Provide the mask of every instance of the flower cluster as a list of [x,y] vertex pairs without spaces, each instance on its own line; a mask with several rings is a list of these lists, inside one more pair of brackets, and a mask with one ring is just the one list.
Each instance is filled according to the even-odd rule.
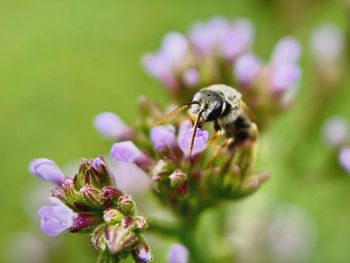
[[[158,126],[150,128],[155,121],[165,114],[155,104],[145,98],[141,98],[139,104],[140,111],[143,117],[134,125],[131,140],[116,142],[111,149],[111,155],[117,162],[133,163],[143,170],[152,178],[154,192],[163,203],[171,207],[182,220],[191,221],[206,208],[212,206],[225,199],[237,199],[254,192],[269,175],[263,172],[253,174],[252,169],[255,156],[256,142],[249,138],[233,145],[220,149],[218,143],[209,143],[209,131],[197,128],[195,135],[192,155],[189,155],[189,150],[191,138],[194,129],[188,119],[180,114],[172,119],[171,124]],[[102,127],[96,128],[103,131]]]
[[116,188],[113,177],[109,171],[107,165],[101,156],[91,161],[84,159],[82,160],[78,171],[73,179],[65,177],[61,171],[53,161],[43,158],[33,160],[30,165],[30,172],[41,179],[54,182],[59,186],[52,190],[52,195],[49,199],[52,205],[43,206],[38,213],[41,228],[44,233],[50,236],[55,236],[65,230],[72,232],[89,232],[92,244],[96,249],[100,251],[100,262],[117,262],[120,258],[124,258],[131,254],[136,262],[147,262],[152,260],[152,256],[148,247],[140,233],[147,227],[147,219],[143,216],[139,216],[135,215],[135,204],[130,195],[124,193]]
[[297,63],[301,53],[299,44],[293,37],[284,37],[277,44],[272,53],[270,61],[266,63],[252,52],[252,45],[254,32],[252,24],[246,19],[237,19],[233,21],[229,21],[221,17],[214,17],[208,21],[195,23],[190,29],[187,35],[176,32],[170,32],[164,36],[160,49],[156,52],[144,55],[142,63],[146,71],[153,77],[159,80],[176,100],[181,104],[189,102],[196,91],[203,87],[218,83],[222,83],[236,88],[241,92],[247,103],[257,116],[257,121],[260,127],[268,121],[272,115],[286,108],[292,101],[298,81],[301,75],[301,70]]
[[349,125],[348,121],[344,118],[339,116],[333,116],[325,121],[323,128],[323,134],[324,140],[330,148],[335,148],[338,152],[338,159],[340,164],[346,172],[350,173],[350,134]]

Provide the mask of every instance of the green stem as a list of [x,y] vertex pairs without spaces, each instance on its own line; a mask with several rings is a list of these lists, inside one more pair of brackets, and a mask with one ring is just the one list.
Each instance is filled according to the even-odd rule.
[[183,224],[178,233],[178,236],[182,243],[182,244],[186,246],[190,253],[190,262],[193,263],[199,263],[197,262],[205,263],[206,261],[205,259],[201,258],[200,252],[198,248],[195,236],[196,229],[197,223],[196,225],[196,221],[191,221],[191,222]]

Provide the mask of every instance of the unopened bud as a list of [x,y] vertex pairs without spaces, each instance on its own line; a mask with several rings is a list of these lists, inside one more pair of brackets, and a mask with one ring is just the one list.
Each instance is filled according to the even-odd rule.
[[92,245],[94,246],[96,250],[102,250],[102,251],[106,250],[107,247],[104,234],[107,224],[101,224],[94,228],[94,230],[90,233],[91,241]]
[[125,216],[123,214],[119,209],[112,207],[110,208],[109,208],[104,211],[103,218],[106,223],[113,224],[120,222]]
[[114,186],[114,180],[112,175],[108,168],[106,163],[102,156],[100,156],[92,160],[92,164],[93,166],[101,176],[102,182],[101,181],[101,186]]
[[122,226],[118,225],[110,225],[108,226],[107,226],[104,233],[106,242],[108,247],[109,251],[114,254],[120,252],[124,249],[126,249],[132,246],[137,240],[137,238],[135,233],[133,233],[132,228],[123,228]]
[[137,246],[133,253],[132,252],[135,262],[141,263],[153,261],[153,257],[151,252],[149,248],[145,243],[141,243],[141,244]]
[[83,197],[81,193],[75,190],[73,180],[71,179],[66,179],[66,180],[62,186],[62,189],[66,200],[70,207],[74,206],[74,202],[79,202],[79,203],[83,201]]
[[92,186],[88,185],[84,186],[83,186],[80,191],[83,195],[84,200],[86,204],[90,207],[94,209],[102,209],[104,208],[103,204],[104,198],[103,193],[101,190],[97,189]]
[[118,202],[118,198],[124,194],[119,190],[113,187],[105,187],[104,189],[103,187],[104,201],[105,206],[108,206],[114,203],[116,203]]
[[133,223],[136,228],[142,231],[143,230],[148,227],[147,218],[144,216],[135,216],[133,219]]
[[187,182],[188,181],[188,177],[186,173],[185,173],[179,169],[177,169],[169,176],[170,180],[170,183],[172,187],[178,186],[183,184]]
[[129,195],[122,195],[124,196],[120,196],[118,200],[118,205],[121,210],[124,214],[128,216],[132,216],[134,214],[135,210],[135,204],[131,196]]

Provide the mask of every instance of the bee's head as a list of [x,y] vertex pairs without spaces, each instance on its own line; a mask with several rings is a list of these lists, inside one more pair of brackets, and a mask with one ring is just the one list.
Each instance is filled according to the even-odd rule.
[[201,90],[195,94],[193,98],[193,102],[198,102],[191,105],[190,111],[190,115],[193,122],[197,119],[198,114],[201,114],[198,122],[198,126],[202,126],[206,122],[216,120],[224,112],[226,108],[226,104],[224,99],[221,94],[215,91],[209,90]]

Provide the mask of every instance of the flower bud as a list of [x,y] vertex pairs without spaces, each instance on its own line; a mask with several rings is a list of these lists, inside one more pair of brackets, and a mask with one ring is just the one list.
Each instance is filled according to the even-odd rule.
[[62,188],[53,188],[55,189],[51,190],[51,194],[52,196],[57,198],[61,200],[61,201],[65,200],[65,196]]
[[38,159],[34,159],[30,164],[29,169],[32,174],[41,179],[46,181],[50,181],[54,182],[60,186],[65,182],[66,178],[62,172],[55,163],[51,160],[44,158],[40,158]]
[[136,228],[142,231],[143,230],[147,228],[148,227],[147,218],[144,216],[135,216],[133,219],[133,223]]
[[118,198],[118,206],[123,213],[124,214],[128,216],[132,216],[134,214],[135,210],[135,203],[130,195],[126,194],[127,195],[123,195]]
[[104,205],[107,206],[112,205],[110,204],[116,203],[118,202],[118,198],[122,195],[124,194],[119,190],[113,187],[106,187],[104,188],[103,189],[104,201]]
[[103,216],[105,222],[110,224],[114,224],[119,222],[125,217],[122,212],[119,209],[112,207],[105,210]]
[[137,240],[136,234],[132,231],[132,228],[123,228],[122,226],[118,225],[108,225],[105,230],[104,232],[106,243],[110,252],[114,254],[120,252],[124,249],[126,249],[132,246]]
[[169,176],[170,179],[170,183],[172,187],[178,186],[183,184],[187,182],[188,178],[187,174],[183,172],[179,169],[177,169]]
[[135,262],[140,263],[149,262],[153,260],[153,257],[151,252],[149,248],[145,243],[141,243],[141,244],[137,246],[135,250],[133,252],[133,256],[135,260]]
[[93,209],[97,209],[99,210],[104,208],[104,204],[103,206],[104,200],[104,196],[102,191],[93,187],[94,186],[88,185],[84,185],[80,190],[80,191],[82,194],[85,202],[84,203],[89,206],[89,208]]
[[72,226],[69,228],[70,232],[86,231],[87,230],[94,226],[95,226],[103,221],[101,217],[100,213],[92,212],[81,212],[83,213],[78,213],[73,216],[73,219]]
[[62,189],[66,200],[68,204],[69,204],[73,207],[75,202],[79,203],[83,203],[83,197],[81,193],[77,191],[74,187],[74,184],[72,179],[66,179],[66,180],[62,186]]
[[98,157],[92,160],[92,164],[94,168],[100,175],[102,179],[101,186],[113,186],[115,185],[113,176],[109,170],[107,165],[105,161],[102,156],[98,156]]
[[170,174],[176,167],[176,165],[173,159],[168,158],[164,158],[160,160],[159,160],[157,164],[153,167],[150,173],[153,177],[165,174]]
[[103,112],[99,114],[94,118],[94,125],[97,131],[103,136],[112,139],[124,140],[128,139],[132,136],[132,132],[130,128],[121,120],[119,116],[111,112]]
[[267,180],[270,176],[270,174],[266,172],[258,172],[260,173],[255,173],[255,174],[247,178],[245,178],[240,188],[239,192],[241,196],[245,196],[254,192],[258,189],[261,184]]
[[121,221],[121,226],[124,228],[128,228],[133,227],[133,218],[131,217],[124,217]]
[[100,250],[105,251],[107,247],[107,246],[104,234],[107,224],[101,224],[97,226],[96,226],[90,234],[91,240],[92,245],[94,246],[96,250]]

